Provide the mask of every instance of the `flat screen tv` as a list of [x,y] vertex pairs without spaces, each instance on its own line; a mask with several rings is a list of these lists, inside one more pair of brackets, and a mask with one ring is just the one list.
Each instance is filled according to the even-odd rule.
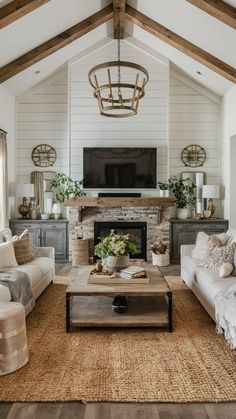
[[156,188],[156,148],[83,148],[83,170],[84,188],[101,189],[105,188],[114,189],[127,188],[125,189],[136,188],[141,189],[152,188]]

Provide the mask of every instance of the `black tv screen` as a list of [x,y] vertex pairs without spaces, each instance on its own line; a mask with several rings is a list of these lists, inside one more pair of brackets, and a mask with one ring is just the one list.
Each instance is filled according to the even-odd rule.
[[83,148],[83,170],[84,188],[128,188],[156,188],[156,148]]

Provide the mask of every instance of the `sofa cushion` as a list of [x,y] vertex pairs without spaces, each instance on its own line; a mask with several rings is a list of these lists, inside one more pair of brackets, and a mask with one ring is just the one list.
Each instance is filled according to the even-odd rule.
[[201,261],[194,259],[190,256],[185,256],[182,261],[184,268],[189,274],[193,278],[192,282],[197,288],[201,290],[202,294],[210,301],[214,304],[214,298],[218,292],[222,290],[227,288],[236,283],[236,277],[231,276],[227,278],[220,278],[218,271],[210,270],[199,265]]
[[234,268],[233,264],[232,264],[228,262],[224,263],[220,266],[219,273],[220,278],[225,278],[230,276],[234,269]]
[[28,274],[32,288],[33,288],[38,281],[51,270],[52,270],[54,264],[52,259],[47,257],[38,257],[32,261],[18,267],[18,271],[19,270]]
[[210,236],[203,231],[200,231],[197,236],[196,244],[192,253],[192,257],[196,259],[199,259],[204,260],[208,259],[210,253],[215,246],[221,246],[221,244],[220,240],[217,235],[214,235]]
[[25,230],[19,237],[15,235],[12,239],[15,252],[16,259],[18,264],[20,265],[33,261],[35,258],[33,254],[32,253],[30,242],[30,238],[28,230]]
[[226,233],[229,238],[228,244],[229,243],[235,243],[236,241],[236,230],[234,229],[228,229],[228,231]]
[[213,281],[219,279],[220,279],[219,275],[217,271],[213,271],[205,268],[203,268],[203,264],[202,260],[193,258],[194,257],[189,256],[185,256],[182,261],[182,263],[186,272],[188,272],[191,277],[199,272],[200,272],[205,279]]
[[13,244],[12,242],[6,242],[4,243],[0,243],[0,268],[10,268],[18,266],[17,263],[17,259],[16,261],[15,254]]
[[210,251],[208,259],[204,262],[203,266],[206,268],[214,270],[219,270],[222,264],[228,262],[232,265],[234,261],[234,257],[235,247],[236,243],[232,243],[224,246],[219,247],[215,247]]
[[1,230],[0,233],[0,243],[2,243],[10,240],[12,236],[11,230],[8,228]]

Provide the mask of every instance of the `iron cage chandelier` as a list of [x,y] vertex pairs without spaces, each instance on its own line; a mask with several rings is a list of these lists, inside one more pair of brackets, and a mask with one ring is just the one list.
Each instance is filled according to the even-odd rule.
[[[101,115],[109,117],[119,118],[132,116],[137,114],[139,102],[145,95],[145,87],[149,79],[148,71],[143,67],[135,63],[120,60],[120,29],[118,25],[118,35],[117,44],[118,60],[107,62],[97,65],[90,70],[88,76],[90,83],[94,89],[94,96],[97,98]],[[121,82],[121,71],[127,78],[127,82]],[[133,84],[130,80],[136,81]],[[104,83],[105,78],[107,81]]]

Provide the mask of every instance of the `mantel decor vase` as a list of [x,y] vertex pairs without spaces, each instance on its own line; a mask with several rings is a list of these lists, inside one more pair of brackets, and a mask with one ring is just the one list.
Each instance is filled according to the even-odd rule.
[[114,271],[119,271],[129,266],[129,255],[121,255],[115,256],[109,255],[106,260],[107,266],[108,269]]
[[188,215],[188,208],[177,208],[177,218],[180,219],[187,219]]
[[54,219],[58,219],[62,218],[62,213],[63,209],[62,208],[62,204],[58,202],[54,203],[53,206],[52,211]]
[[160,189],[159,193],[160,197],[169,197],[169,190],[168,189],[166,190]]

